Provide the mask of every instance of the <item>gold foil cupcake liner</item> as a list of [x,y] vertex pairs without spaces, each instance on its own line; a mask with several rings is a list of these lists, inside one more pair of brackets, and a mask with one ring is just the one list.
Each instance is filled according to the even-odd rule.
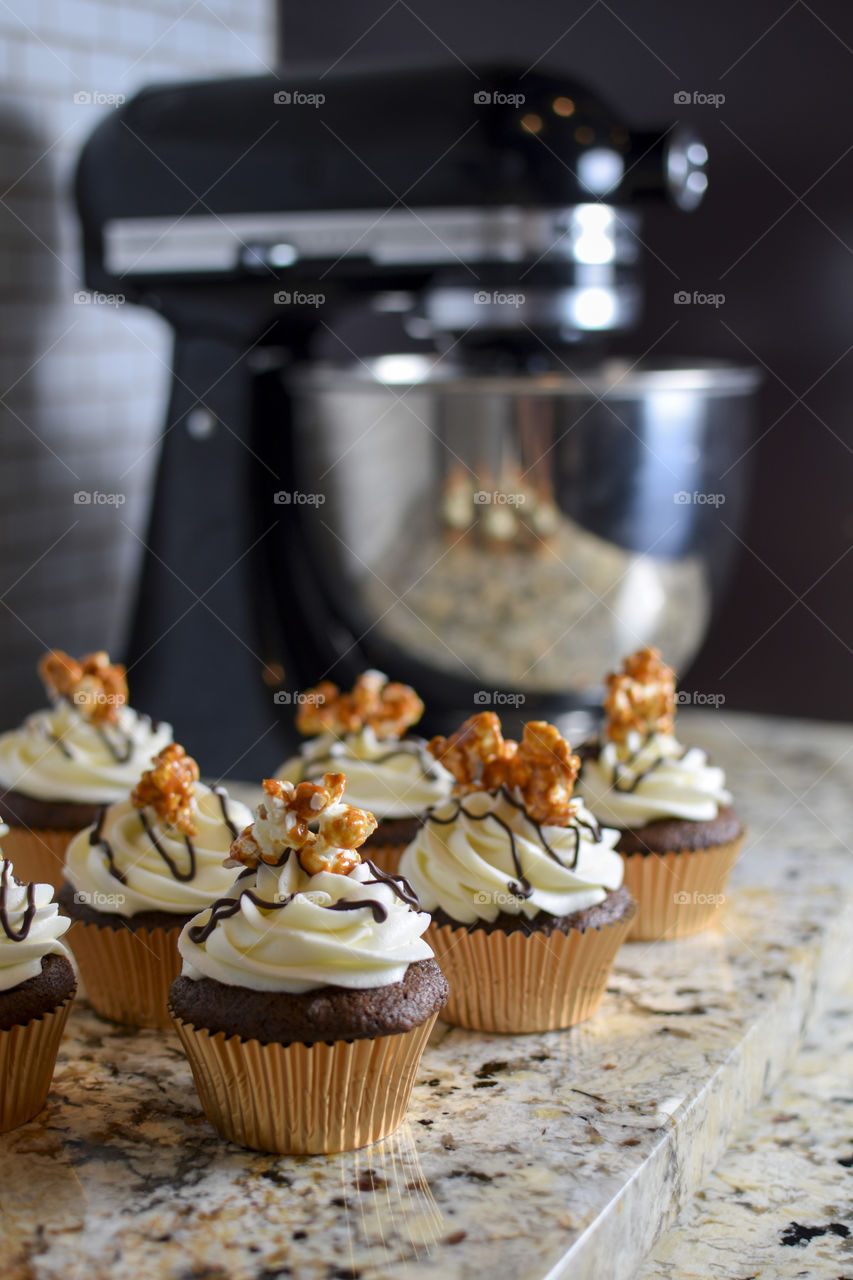
[[437,1017],[437,1013],[409,1032],[370,1039],[326,1043],[281,1045],[210,1032],[172,1016],[192,1070],[194,1081],[206,1117],[223,1138],[250,1149],[287,1154],[320,1154],[361,1148],[391,1134],[404,1120],[422,1054]]
[[2,840],[2,855],[13,863],[16,878],[26,883],[50,883],[56,891],[61,887],[64,878],[65,856],[68,845],[77,833],[78,829],[34,829],[12,826]]
[[180,972],[182,962],[176,945],[183,922],[167,930],[161,928],[133,930],[124,926],[114,929],[77,920],[68,932],[67,939],[77,961],[86,994],[97,1013],[116,1022],[142,1027],[168,1029],[173,1025],[167,1007],[169,988]]
[[26,1123],[44,1108],[54,1071],[59,1045],[74,996],[73,992],[64,1002],[42,1016],[0,1032],[0,1134]]
[[450,986],[450,996],[441,1016],[444,1021],[473,1030],[506,1033],[542,1032],[569,1027],[590,1017],[599,1008],[617,951],[628,933],[633,915],[631,911],[618,921],[596,928],[570,930],[569,934],[494,930],[430,925],[425,935]]
[[371,861],[381,870],[387,874],[397,875],[399,871],[399,866],[402,855],[408,844],[399,842],[366,846],[368,847],[360,849],[363,859]]
[[638,903],[638,911],[630,932],[630,940],[645,941],[669,940],[690,936],[710,927],[725,901],[725,888],[742,843],[740,837],[734,841],[700,850],[642,854],[621,854],[625,868],[624,884]]

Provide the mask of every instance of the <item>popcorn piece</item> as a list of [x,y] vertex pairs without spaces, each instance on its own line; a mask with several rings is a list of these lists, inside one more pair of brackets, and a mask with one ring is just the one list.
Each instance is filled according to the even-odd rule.
[[310,875],[323,871],[346,875],[361,861],[358,849],[375,829],[378,823],[372,814],[341,803],[346,781],[344,774],[326,773],[321,783],[303,782],[296,785],[287,781],[266,779],[263,783],[266,798],[258,807],[255,824],[244,831],[232,845],[226,866],[242,865],[254,868],[261,863],[278,864],[287,850],[294,849],[304,870]]
[[296,724],[300,732],[307,735],[329,732],[339,735],[358,731],[368,725],[380,739],[400,737],[408,728],[419,720],[424,710],[422,701],[410,686],[390,681],[380,672],[371,670],[362,673],[357,679],[351,692],[345,694],[332,682],[326,681],[307,691],[297,713]]
[[663,662],[657,649],[647,647],[639,650],[625,658],[621,672],[609,673],[606,677],[607,692],[604,704],[606,718],[605,735],[613,742],[624,742],[631,731],[636,730],[645,736],[657,733],[671,733],[674,725],[675,693],[675,672]]
[[172,743],[160,751],[154,759],[152,768],[144,772],[139,782],[131,794],[131,802],[138,810],[150,806],[159,817],[188,837],[196,834],[192,813],[195,789],[194,784],[199,778],[199,769],[194,759],[186,754],[182,746]]
[[110,663],[108,653],[100,651],[85,656],[78,661],[62,651],[54,650],[44,654],[38,664],[39,675],[49,696],[53,698],[66,698],[75,705],[80,715],[94,724],[118,722],[120,707],[127,702],[128,695],[125,666]]
[[481,712],[470,717],[448,738],[437,736],[428,743],[428,750],[456,779],[461,790],[482,789],[497,789],[501,782],[496,782],[495,786],[481,786],[484,765],[501,760],[506,754],[507,744],[503,737],[499,718],[495,712]]
[[449,739],[438,737],[429,742],[429,750],[457,779],[457,791],[463,794],[473,790],[496,791],[503,787],[518,796],[531,820],[549,825],[565,826],[577,810],[571,802],[572,789],[581,764],[555,726],[543,721],[528,722],[525,726],[521,743],[503,738],[499,719],[494,712],[483,712],[469,718]]

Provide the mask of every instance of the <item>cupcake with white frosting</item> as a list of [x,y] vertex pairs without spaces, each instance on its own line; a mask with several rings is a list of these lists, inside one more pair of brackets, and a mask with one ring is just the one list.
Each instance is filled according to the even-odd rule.
[[601,826],[571,793],[579,762],[553,724],[528,722],[520,744],[503,738],[498,716],[488,711],[471,717],[449,739],[435,738],[429,747],[457,779],[457,795],[428,813],[419,832],[404,853],[399,867],[433,917],[427,937],[451,986],[445,1020],[477,1030],[507,1032],[543,1031],[569,1026],[590,1016],[600,1004],[616,952],[626,934],[636,907],[623,885],[623,863],[615,849],[619,833]]
[[447,994],[447,985],[423,936],[429,921],[407,883],[360,859],[359,849],[376,825],[372,815],[341,802],[346,779],[330,772],[315,783],[266,780],[255,823],[232,847],[232,861],[244,868],[228,893],[186,926],[179,941],[184,969],[171,988],[170,1009],[189,1060],[205,1114],[224,1137],[249,1148],[292,1153],[320,1153],[361,1147],[391,1133],[403,1120],[423,1049]]
[[89,999],[100,1015],[131,1025],[169,1027],[167,1000],[169,986],[181,967],[177,944],[181,928],[200,910],[222,896],[233,882],[234,872],[224,865],[232,842],[251,820],[251,811],[220,788],[209,788],[198,781],[198,766],[178,744],[169,744],[156,757],[129,795],[100,811],[95,823],[75,836],[67,850],[64,883],[58,896],[63,909],[74,922],[68,941],[77,959]]
[[340,771],[346,775],[348,798],[353,805],[377,815],[377,828],[365,845],[371,859],[385,870],[395,871],[404,847],[413,839],[426,811],[449,797],[455,780],[428,751],[426,740],[408,731],[423,715],[423,703],[411,687],[390,681],[382,672],[370,670],[360,674],[349,694],[327,681],[301,694],[295,725],[308,738],[297,753],[283,764],[275,777],[296,783],[321,779],[325,771]]
[[94,821],[99,808],[124,797],[156,754],[173,739],[171,725],[156,722],[128,707],[125,667],[110,663],[107,653],[97,652],[76,660],[59,650],[46,653],[39,662],[39,673],[53,705],[30,715],[20,727],[0,735],[0,817],[10,825],[5,848],[25,879],[48,882],[56,888],[60,887],[65,849],[74,834]]
[[723,769],[711,764],[702,749],[682,745],[674,733],[675,675],[654,649],[642,649],[626,658],[620,672],[608,674],[604,729],[600,740],[584,745],[577,792],[598,820],[620,829],[617,849],[624,861],[626,882],[640,905],[631,937],[648,940],[687,936],[711,925],[723,900],[726,883],[742,842],[743,827],[732,807]]
[[70,925],[59,913],[49,884],[25,884],[16,878],[12,862],[0,856],[0,1133],[25,1123],[43,1109],[55,1067],[59,1044],[76,987],[75,970],[61,938]]

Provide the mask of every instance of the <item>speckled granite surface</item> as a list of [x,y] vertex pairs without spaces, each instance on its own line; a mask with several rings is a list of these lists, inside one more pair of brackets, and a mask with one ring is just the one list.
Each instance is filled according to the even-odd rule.
[[796,1280],[803,1277],[853,1279],[853,986],[849,980],[814,1028],[789,1070],[767,1099],[753,1111],[731,1147],[672,1229],[658,1242],[637,1280],[730,1280],[734,1277],[756,1280]]
[[527,1277],[634,1276],[648,1250],[709,1173],[751,1109],[790,1059],[822,993],[849,960],[853,864],[846,846],[853,764],[853,736],[844,728],[712,713],[681,717],[681,738],[706,745],[728,770],[750,832],[732,891],[713,932],[677,944],[629,944],[620,954],[608,996],[597,1018],[569,1032],[527,1037],[480,1036],[439,1026],[423,1061],[407,1123],[396,1135],[365,1151],[324,1158],[292,1159],[251,1154],[219,1142],[200,1112],[187,1066],[173,1039],[155,1032],[124,1033],[79,1007],[72,1013],[48,1108],[38,1120],[0,1139],[0,1203],[4,1243],[0,1272],[3,1277],[136,1280],[139,1275],[202,1280],[279,1277],[475,1277],[496,1269]]

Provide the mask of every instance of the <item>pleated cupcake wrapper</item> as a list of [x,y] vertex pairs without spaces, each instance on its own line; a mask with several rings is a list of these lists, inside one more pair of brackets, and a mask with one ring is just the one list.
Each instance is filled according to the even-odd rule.
[[651,941],[675,939],[690,936],[711,926],[723,903],[726,884],[742,843],[742,837],[735,841],[701,850],[643,854],[622,854],[625,869],[624,884],[638,903],[638,912],[630,932],[630,940]]
[[64,878],[65,853],[70,842],[77,833],[77,829],[29,829],[25,827],[10,827],[8,834],[2,840],[2,855],[13,862],[16,877],[26,883],[49,883],[56,889],[60,888]]
[[407,846],[406,842],[390,843],[372,845],[359,851],[364,859],[374,862],[377,867],[388,874],[397,875],[401,858]]
[[553,934],[474,930],[431,924],[425,935],[450,986],[449,1000],[441,1014],[444,1022],[483,1032],[520,1033],[546,1031],[569,1027],[593,1015],[601,1002],[617,951],[629,931],[632,915],[598,928]]
[[28,1022],[0,1032],[0,1133],[6,1132],[25,1123],[37,1115],[44,1107],[54,1072],[59,1044],[73,999],[73,994],[51,1011]]
[[182,924],[169,929],[136,930],[124,927],[117,930],[77,920],[70,928],[67,939],[77,961],[87,996],[98,1014],[121,1023],[142,1027],[170,1029],[172,1024],[167,1007],[170,985],[180,972],[182,962],[176,945]]
[[195,1085],[206,1117],[223,1138],[254,1150],[287,1154],[320,1154],[361,1148],[388,1135],[401,1125],[408,1106],[418,1066],[437,1015],[432,1015],[428,1021],[408,1032],[373,1039],[282,1046],[211,1033],[173,1016],[174,1023],[191,1066]]

